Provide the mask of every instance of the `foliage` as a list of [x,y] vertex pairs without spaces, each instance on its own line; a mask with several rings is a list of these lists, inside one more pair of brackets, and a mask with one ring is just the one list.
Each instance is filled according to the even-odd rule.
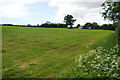
[[28,27],[31,27],[33,25],[27,24]]
[[104,12],[102,14],[104,15],[102,15],[105,19],[109,19],[111,21],[115,22],[119,22],[120,20],[120,1],[116,2],[111,2],[113,1],[109,2],[107,2],[107,1],[102,4],[102,5]]
[[52,24],[54,23],[49,24],[43,23],[45,24],[41,24],[40,27],[51,28],[66,28],[66,24],[62,24],[58,23],[59,24]]
[[118,23],[109,24],[105,24],[101,25],[101,26],[96,23],[97,22],[89,23],[90,22],[86,23],[83,27],[83,29],[96,29],[109,30],[114,30],[114,32],[116,27],[117,29],[118,24],[117,26]]
[[88,28],[92,26],[92,24],[90,23],[86,23],[83,27],[83,29],[90,29]]
[[87,74],[85,75],[90,74],[94,74],[94,72],[96,76],[99,77],[115,78],[119,78],[120,80],[120,76],[118,66],[118,55],[117,55],[119,50],[118,45],[115,45],[114,47],[109,50],[104,49],[106,48],[100,47],[99,47],[94,50],[89,51],[86,56],[81,56],[81,54],[78,58],[77,56],[76,59],[78,66],[77,68],[80,69],[80,73]]
[[114,30],[115,32],[115,28],[118,26],[114,24],[103,24],[103,26],[102,24],[100,28],[104,30]]
[[96,22],[90,23],[89,22],[87,23],[83,26],[83,29],[100,29],[100,27]]
[[94,23],[93,21],[92,26],[91,28],[94,29],[100,29],[100,27],[95,21]]
[[[118,22],[119,26],[119,27],[116,28],[116,35],[117,41],[119,48],[120,49],[120,22],[119,24]],[[120,53],[120,51],[119,49],[119,52]],[[120,55],[119,54],[119,57]]]
[[78,28],[82,25],[79,24],[75,27],[73,28]]
[[40,25],[39,24],[35,25],[28,24],[26,25],[20,25],[8,24],[2,24],[2,26],[12,26],[25,27],[38,27],[51,28],[66,28],[67,25],[65,24],[59,23],[55,23],[47,24],[49,23],[44,23]]
[[[103,7],[104,12],[102,13],[104,18],[106,19],[110,19],[108,20],[118,23],[116,30],[116,36],[118,37],[116,37],[118,44],[119,48],[120,49],[120,38],[119,40],[120,36],[120,1],[116,0],[114,0],[118,2],[111,2],[113,1],[110,2],[106,2],[108,1],[104,2],[101,6]],[[120,53],[120,51],[119,49],[119,53]]]
[[76,20],[77,19],[73,19],[73,16],[68,14],[68,16],[67,14],[64,18],[64,21],[68,27],[69,24],[70,28],[72,28],[72,25],[74,25],[74,23]]

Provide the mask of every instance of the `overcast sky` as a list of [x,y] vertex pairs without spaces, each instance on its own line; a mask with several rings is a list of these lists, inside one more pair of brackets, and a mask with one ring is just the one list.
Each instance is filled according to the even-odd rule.
[[111,22],[105,21],[104,20],[104,19],[100,13],[102,10],[100,5],[105,1],[103,0],[1,0],[0,3],[0,24],[6,23],[19,24],[33,24],[33,25],[45,23],[47,21],[49,21],[55,23],[63,23],[64,16],[68,14],[69,14],[73,15],[75,19],[77,19],[78,20],[74,23],[83,25],[87,22],[96,22],[101,25],[102,24],[109,23]]

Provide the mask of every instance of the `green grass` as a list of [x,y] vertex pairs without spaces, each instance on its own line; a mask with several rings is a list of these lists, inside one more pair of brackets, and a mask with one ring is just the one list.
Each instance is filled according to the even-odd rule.
[[[110,36],[114,33],[114,31],[98,30],[92,30],[76,29],[72,29],[52,28],[36,28],[16,27],[4,27],[6,26],[2,27],[3,35],[2,40],[3,47],[2,52],[3,52],[2,56],[3,62],[3,78],[21,78],[19,77],[28,78],[51,78],[58,77],[58,75],[62,72],[68,71],[72,69],[70,68],[73,67],[75,61],[75,57],[82,55],[86,53],[90,50],[97,46],[104,45],[105,45],[106,41],[111,37],[111,40],[114,38]],[[113,45],[114,44],[110,43],[111,44],[105,46],[109,47]]]

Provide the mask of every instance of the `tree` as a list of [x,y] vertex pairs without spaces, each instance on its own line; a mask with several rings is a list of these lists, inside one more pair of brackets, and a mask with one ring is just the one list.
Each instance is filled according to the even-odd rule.
[[83,29],[88,29],[93,25],[91,23],[87,22],[83,27]]
[[101,27],[95,22],[93,22],[91,28],[94,29],[99,29]]
[[102,15],[105,19],[109,19],[111,21],[115,22],[119,22],[120,20],[120,1],[118,2],[111,2],[113,1],[109,2],[111,1],[107,2],[108,1],[104,2],[101,6],[103,7],[104,11],[102,14],[104,15]]
[[37,28],[38,27],[41,25],[37,24]]
[[68,14],[68,15],[64,17],[64,21],[68,27],[68,24],[72,30],[73,27],[71,26],[75,24],[73,23],[77,20],[72,18],[74,17],[73,16]]
[[[119,52],[118,53],[120,53],[120,1],[116,2],[110,1],[109,2],[108,1],[104,2],[101,6],[103,7],[104,13],[103,11],[102,15],[105,19],[109,19],[109,20],[114,22],[112,23],[117,23],[116,33],[118,46],[119,48]],[[119,55],[120,55],[120,54],[119,54]]]
[[66,28],[66,24],[58,23],[53,23],[49,24],[45,23],[43,24],[41,24],[40,27],[51,28]]
[[105,24],[101,25],[101,29],[106,30],[115,30],[116,26],[115,22],[114,24]]
[[27,24],[27,27],[31,27],[33,25]]
[[78,28],[82,25],[79,24],[75,27]]

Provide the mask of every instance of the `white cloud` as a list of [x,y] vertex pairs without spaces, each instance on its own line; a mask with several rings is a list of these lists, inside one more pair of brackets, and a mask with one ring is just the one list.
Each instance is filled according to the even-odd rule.
[[24,5],[38,2],[42,2],[47,0],[2,0],[0,3],[0,17],[5,17],[9,18],[7,17],[14,18],[19,18],[24,17],[28,17],[30,14],[28,11],[27,7]]
[[28,10],[28,6],[27,8],[26,4],[30,4],[40,2],[48,2],[49,6],[57,7],[57,10],[55,11],[56,15],[51,17],[53,21],[62,22],[63,22],[64,16],[68,14],[72,14],[77,20],[75,24],[78,24],[79,23],[83,25],[84,24],[87,22],[98,22],[99,24],[106,23],[108,22],[104,21],[103,20],[103,19],[100,14],[101,9],[100,4],[105,1],[103,0],[1,0],[0,5],[0,17],[13,18],[25,18],[30,16],[31,14]]
[[78,19],[77,20],[75,24],[78,24],[79,23],[83,25],[84,24],[87,22],[98,22],[96,23],[101,24],[108,23],[108,21],[104,21],[104,20],[100,13],[102,10],[100,5],[105,1],[103,0],[51,0],[49,4],[51,6],[56,6],[58,9],[56,12],[55,18],[62,22],[63,22],[64,16],[68,14],[70,14],[74,16],[74,18]]

